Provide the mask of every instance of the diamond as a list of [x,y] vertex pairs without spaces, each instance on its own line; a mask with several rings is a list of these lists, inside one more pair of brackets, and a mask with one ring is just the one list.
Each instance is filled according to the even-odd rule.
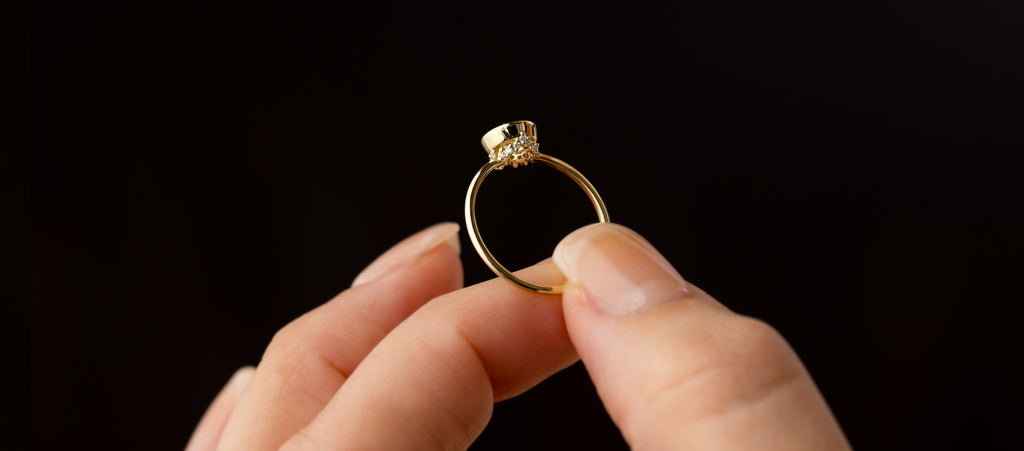
[[539,155],[539,145],[533,137],[528,135],[519,135],[512,140],[505,143],[498,148],[490,150],[488,153],[491,161],[500,163],[495,169],[502,169],[508,165],[515,167],[528,164]]

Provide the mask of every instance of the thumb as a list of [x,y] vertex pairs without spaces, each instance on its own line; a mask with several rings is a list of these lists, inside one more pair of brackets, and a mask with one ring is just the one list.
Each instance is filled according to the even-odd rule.
[[766,323],[733,313],[684,279],[647,241],[629,229],[615,224],[594,224],[571,233],[556,248],[553,259],[568,280],[562,300],[569,334],[609,414],[633,449],[849,449],[844,436],[806,370],[784,339]]

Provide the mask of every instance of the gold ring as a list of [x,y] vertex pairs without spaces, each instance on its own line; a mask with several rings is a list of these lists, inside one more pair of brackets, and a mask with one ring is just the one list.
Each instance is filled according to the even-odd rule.
[[556,169],[572,178],[586,193],[592,202],[598,214],[599,222],[604,223],[610,222],[607,209],[596,189],[580,172],[562,160],[540,153],[535,123],[528,121],[515,121],[497,127],[486,133],[480,141],[491,159],[475,175],[468,190],[465,206],[466,221],[470,238],[475,248],[487,266],[497,274],[519,287],[529,291],[548,294],[561,294],[564,286],[547,286],[534,284],[520,279],[500,264],[487,248],[482,239],[475,216],[476,197],[483,181],[493,170],[500,170],[510,165],[514,168],[533,162],[541,163]]

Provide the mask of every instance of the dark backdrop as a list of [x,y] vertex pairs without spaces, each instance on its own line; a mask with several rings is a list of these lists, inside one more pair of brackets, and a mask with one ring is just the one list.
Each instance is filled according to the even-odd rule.
[[[501,122],[525,118],[538,123],[542,150],[575,164],[602,192],[614,220],[642,232],[691,280],[737,311],[765,319],[781,331],[804,360],[855,447],[866,449],[986,447],[1019,438],[1015,417],[998,409],[1022,402],[1020,334],[1022,195],[1019,163],[1024,100],[1024,14],[1009,1],[743,2],[685,2],[659,9],[634,5],[563,7],[505,4],[451,8],[432,4],[300,6],[292,2],[186,6],[177,2],[35,4],[32,13],[32,79],[31,440],[36,448],[181,449],[207,404],[237,367],[256,363],[275,330],[339,292],[376,255],[409,233],[439,221],[461,221],[465,188],[486,157],[478,139]],[[481,223],[496,252],[513,267],[546,258],[561,235],[593,219],[587,200],[569,180],[544,167],[530,167],[489,179],[481,199]],[[624,448],[578,364],[518,398],[499,404],[476,448]],[[492,277],[462,235],[467,284]]]

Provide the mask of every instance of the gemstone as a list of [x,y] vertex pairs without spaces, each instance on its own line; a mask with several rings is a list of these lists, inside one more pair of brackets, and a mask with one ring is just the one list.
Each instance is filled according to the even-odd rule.
[[539,145],[535,139],[528,135],[519,135],[510,142],[508,142],[495,151],[493,150],[489,151],[489,157],[492,162],[496,161],[501,163],[494,169],[502,169],[509,164],[515,167],[527,164],[539,155]]

